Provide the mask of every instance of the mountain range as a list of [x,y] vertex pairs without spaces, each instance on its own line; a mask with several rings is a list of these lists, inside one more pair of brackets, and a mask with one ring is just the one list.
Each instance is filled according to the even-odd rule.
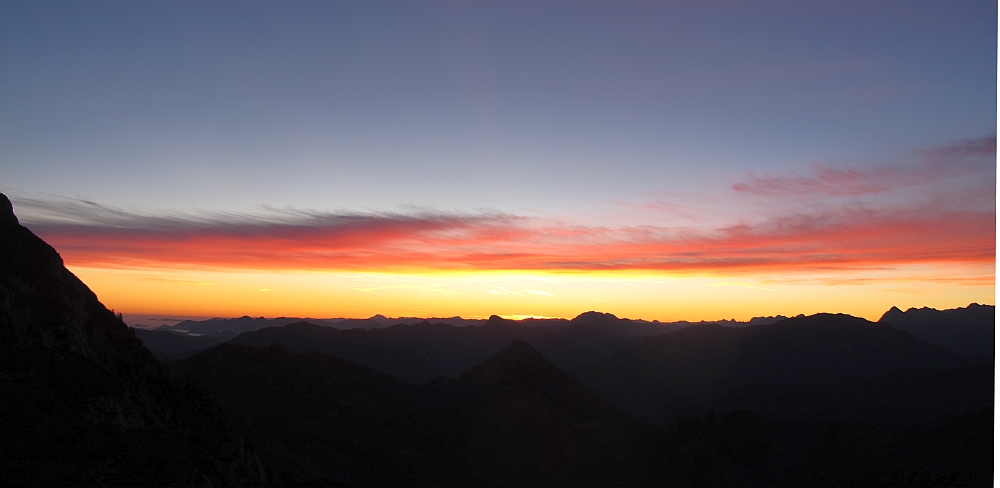
[[959,353],[992,357],[995,352],[995,307],[972,303],[968,307],[941,311],[926,307],[918,309],[911,308],[904,312],[894,306],[882,316],[879,321],[906,332],[926,342],[942,346]]
[[572,319],[394,320],[379,316],[349,323],[287,319],[217,319],[148,331],[129,327],[64,266],[56,251],[19,224],[8,199],[0,199],[0,409],[0,451],[2,484],[14,486],[828,486],[992,486],[993,348],[992,306],[976,305],[949,311],[891,309],[878,323],[842,314],[763,318],[747,322],[660,323],[630,320],[592,311]]

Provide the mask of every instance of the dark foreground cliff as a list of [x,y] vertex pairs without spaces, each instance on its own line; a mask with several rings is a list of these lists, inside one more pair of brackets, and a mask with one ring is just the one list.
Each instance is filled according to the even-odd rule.
[[178,386],[118,316],[106,308],[89,288],[63,266],[63,262],[54,249],[18,223],[8,199],[0,193],[0,407],[0,454],[3,486],[86,486],[109,485],[148,486],[199,486],[258,485],[272,481],[253,450],[214,403],[195,390]]

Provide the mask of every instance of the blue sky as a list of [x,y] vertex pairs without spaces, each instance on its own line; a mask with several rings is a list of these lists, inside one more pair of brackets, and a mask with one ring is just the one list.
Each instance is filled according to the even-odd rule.
[[93,200],[116,206],[164,209],[255,210],[262,204],[323,209],[360,208],[391,210],[407,205],[466,210],[485,208],[578,216],[683,190],[715,192],[751,172],[807,171],[815,161],[842,167],[893,163],[913,150],[995,133],[996,3],[982,2],[838,2],[832,5],[789,2],[569,2],[5,2],[0,8],[0,107],[0,165],[5,175],[2,190],[30,196],[42,193]]
[[[69,265],[113,307],[130,313],[365,315],[375,314],[574,315],[593,306],[642,318],[714,318],[726,302],[726,317],[844,311],[875,319],[890,306],[962,306],[995,298],[997,3],[993,1],[907,2],[609,1],[428,2],[1,2],[0,15],[0,190],[11,197],[21,221],[56,247]],[[573,283],[574,291],[537,293],[536,281]],[[643,294],[629,291],[633,279],[646,280]]]

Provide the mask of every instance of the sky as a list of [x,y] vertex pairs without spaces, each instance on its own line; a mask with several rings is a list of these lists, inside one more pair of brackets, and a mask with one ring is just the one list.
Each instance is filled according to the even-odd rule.
[[590,309],[650,320],[700,320],[839,311],[876,320],[890,306],[950,308],[995,301],[996,212],[997,2],[988,1],[921,2],[605,1],[243,2],[1,2],[0,20],[0,190],[9,196],[22,223],[52,245],[107,306],[126,313],[196,316],[528,316],[571,317]]

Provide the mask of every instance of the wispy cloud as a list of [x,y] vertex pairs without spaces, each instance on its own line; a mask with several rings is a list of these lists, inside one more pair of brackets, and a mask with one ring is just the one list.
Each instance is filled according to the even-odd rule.
[[[734,202],[745,194],[780,202],[787,198],[810,202],[806,205],[779,205],[758,216],[711,228],[654,225],[602,226],[494,212],[464,213],[417,211],[410,213],[346,213],[272,209],[265,215],[211,213],[167,215],[126,211],[86,201],[14,199],[23,222],[58,249],[68,263],[81,266],[104,267],[372,271],[415,270],[652,270],[699,273],[780,271],[785,272],[893,266],[916,263],[992,263],[995,259],[995,164],[988,161],[995,150],[995,136],[920,152],[922,160],[910,167],[890,166],[869,170],[817,167],[811,176],[753,176],[733,186]],[[521,293],[495,287],[490,293],[506,295]],[[421,286],[420,291],[444,293],[434,286]],[[916,197],[899,190],[917,187]]]
[[525,290],[526,293],[543,296],[550,297],[555,297],[555,295],[551,293],[545,291],[539,290]]
[[497,215],[352,217],[345,222],[335,216],[310,223],[298,221],[249,223],[172,221],[169,229],[56,223],[35,224],[30,227],[55,246],[70,264],[85,266],[129,267],[350,270],[436,269],[577,270],[676,270],[681,271],[746,270],[770,268],[793,269],[923,262],[986,262],[994,260],[994,212],[950,211],[926,206],[914,208],[843,208],[826,211],[785,215],[753,224],[737,224],[714,230],[671,229],[652,226],[614,228],[577,226]]
[[382,285],[369,287],[357,287],[351,288],[357,291],[372,293],[382,290],[386,290],[409,289],[427,293],[437,293],[447,295],[459,295],[463,293],[443,288],[446,283],[418,283],[415,284]]
[[963,159],[969,157],[995,157],[997,153],[997,146],[996,135],[991,136],[969,139],[945,146],[935,147],[921,150],[920,152],[933,161],[948,163]]
[[771,196],[780,195],[794,195],[819,194],[838,196],[867,194],[887,191],[895,184],[900,172],[895,168],[881,168],[870,171],[863,171],[855,169],[841,169],[831,168],[818,164],[814,164],[814,173],[808,176],[790,175],[761,175],[749,174],[748,180],[734,184],[733,189],[740,192]]
[[149,281],[166,284],[184,284],[188,285],[209,286],[214,284],[210,282],[200,282],[179,280],[159,278],[141,278],[142,281]]
[[917,151],[918,163],[905,166],[884,166],[871,169],[843,168],[834,168],[821,164],[814,164],[812,174],[804,176],[800,175],[748,174],[747,180],[736,183],[731,187],[737,192],[770,196],[854,196],[883,193],[903,188],[938,183],[943,179],[960,177],[985,171],[995,168],[996,136],[961,141],[951,145]]

